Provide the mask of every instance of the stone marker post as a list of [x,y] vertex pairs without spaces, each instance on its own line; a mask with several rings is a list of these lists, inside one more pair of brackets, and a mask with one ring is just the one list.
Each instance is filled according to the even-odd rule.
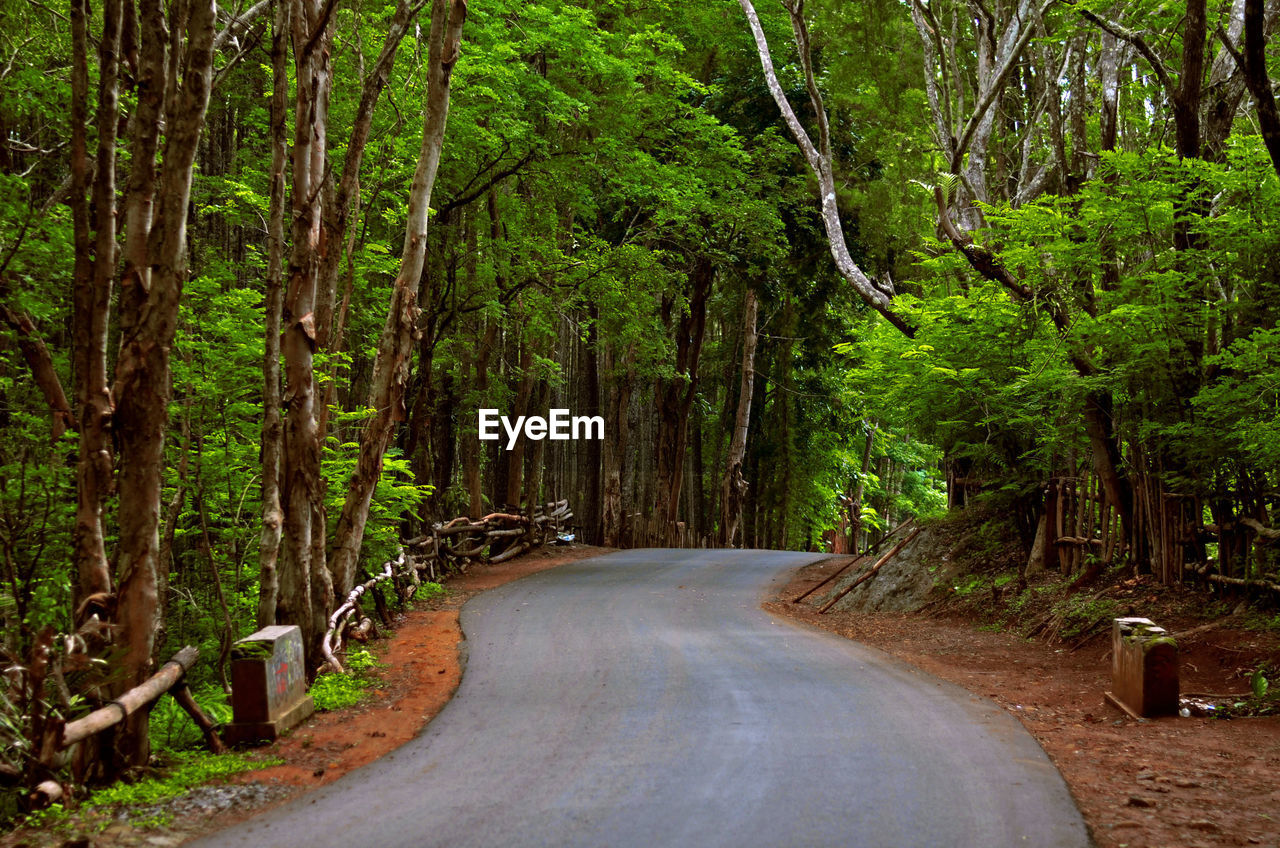
[[1176,643],[1165,631],[1146,618],[1119,618],[1113,620],[1113,654],[1112,671],[1114,696],[1143,718],[1176,714],[1178,710],[1179,686],[1178,652]]
[[235,643],[232,652],[232,696],[233,722],[224,729],[224,739],[231,744],[273,740],[314,713],[314,702],[307,692],[303,646],[300,628],[295,625],[279,625],[265,628]]

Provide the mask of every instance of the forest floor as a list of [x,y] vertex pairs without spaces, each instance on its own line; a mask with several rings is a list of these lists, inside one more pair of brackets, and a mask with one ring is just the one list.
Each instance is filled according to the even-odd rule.
[[[1106,703],[1101,694],[1110,687],[1109,640],[1101,633],[1060,643],[1030,640],[991,622],[1000,597],[969,604],[946,594],[921,613],[834,612],[819,616],[814,607],[789,601],[849,561],[849,557],[832,557],[795,571],[777,595],[763,603],[767,611],[862,642],[993,700],[1019,718],[1060,768],[1100,848],[1195,848],[1199,846],[1280,845],[1280,716],[1235,719],[1173,718],[1138,722]],[[229,825],[333,780],[382,756],[416,736],[449,700],[461,679],[459,608],[477,593],[533,573],[609,551],[579,546],[544,549],[500,566],[483,566],[448,581],[446,594],[403,614],[388,639],[379,640],[372,695],[354,707],[315,715],[276,744],[258,749],[254,756],[283,763],[237,776],[234,785],[210,789],[212,801],[172,801],[170,825],[158,828],[153,821],[83,817],[54,833],[28,829],[0,836],[0,847],[125,848],[129,846],[170,846]],[[1234,626],[1242,617],[1235,613],[1219,625],[1180,638],[1183,692],[1245,693],[1249,688],[1248,672],[1265,665],[1280,670],[1280,633]],[[1139,610],[1176,633],[1205,623],[1203,596],[1166,589],[1142,580],[1121,580],[1106,591],[1125,613]]]
[[[1110,635],[1099,632],[1062,643],[1030,640],[991,622],[990,608],[1000,603],[999,597],[976,606],[942,601],[916,613],[872,613],[835,610],[819,616],[814,605],[790,602],[849,561],[850,557],[833,557],[798,570],[779,594],[764,604],[766,610],[880,649],[926,672],[988,697],[1015,715],[1043,747],[1062,773],[1099,848],[1188,848],[1247,845],[1280,846],[1280,716],[1225,719],[1181,717],[1136,721],[1105,701],[1102,693],[1110,688]],[[1181,685],[1183,693],[1248,693],[1250,671],[1265,666],[1280,670],[1280,633],[1231,626],[1240,617],[1235,614],[1221,625],[1180,637]],[[1120,580],[1107,594],[1129,615],[1135,610],[1175,633],[1204,625],[1204,596],[1157,586],[1147,579]]]

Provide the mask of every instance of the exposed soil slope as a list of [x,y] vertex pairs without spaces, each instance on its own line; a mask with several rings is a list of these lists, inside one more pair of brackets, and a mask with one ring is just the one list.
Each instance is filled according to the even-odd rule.
[[[1280,846],[1280,717],[1223,720],[1180,718],[1136,722],[1103,701],[1102,693],[1110,687],[1109,640],[1095,637],[1076,650],[1029,641],[1010,633],[983,631],[973,619],[915,613],[866,613],[838,610],[819,617],[812,606],[789,602],[849,560],[843,556],[802,568],[765,609],[882,649],[928,672],[990,697],[1018,717],[1055,762],[1073,792],[1099,846],[1136,848],[1255,845]],[[1275,635],[1220,627],[1181,638],[1182,691],[1217,693],[1248,691],[1243,673],[1267,661],[1280,668],[1280,642]],[[1147,601],[1153,588],[1136,583],[1128,589],[1138,602]],[[1176,632],[1185,622],[1162,616],[1158,622]]]

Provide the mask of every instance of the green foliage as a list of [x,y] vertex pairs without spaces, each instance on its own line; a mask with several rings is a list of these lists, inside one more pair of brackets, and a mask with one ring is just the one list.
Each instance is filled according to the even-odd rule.
[[436,582],[425,581],[417,586],[413,598],[416,601],[428,601],[442,597],[446,594],[446,590],[441,584]]
[[1266,666],[1255,669],[1251,674],[1250,679],[1251,691],[1255,699],[1261,700],[1267,697],[1270,687],[1270,680],[1265,676]]
[[[200,748],[204,743],[203,734],[183,708],[171,697],[162,696],[151,710],[149,728],[151,742],[153,749],[165,751],[186,751]],[[209,685],[192,691],[192,695],[203,711],[215,725],[229,723],[232,719],[232,710],[228,696],[220,687]]]
[[318,676],[312,684],[310,691],[318,710],[329,711],[342,709],[359,704],[367,695],[367,690],[374,684],[369,672],[381,666],[370,652],[362,649],[350,649],[343,661],[347,671],[343,673],[332,672]]
[[[158,804],[180,796],[194,787],[213,782],[223,782],[235,775],[280,764],[280,759],[254,758],[242,752],[230,752],[214,755],[199,750],[169,754],[159,774],[131,782],[120,782],[94,791],[76,807],[54,804],[27,817],[23,824],[31,828],[51,831],[73,823],[73,812],[79,809],[110,812],[116,815],[134,808]],[[158,827],[168,825],[169,819],[162,814],[136,823],[140,826]],[[102,828],[111,822],[110,817],[97,820]]]
[[1069,594],[1055,602],[1052,608],[1052,614],[1061,621],[1059,638],[1068,639],[1081,635],[1101,622],[1119,616],[1121,611],[1119,604],[1114,599],[1093,597],[1079,593]]

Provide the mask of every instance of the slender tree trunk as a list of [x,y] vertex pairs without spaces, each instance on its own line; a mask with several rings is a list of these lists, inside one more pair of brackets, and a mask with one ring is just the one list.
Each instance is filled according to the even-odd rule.
[[606,344],[602,353],[603,365],[608,381],[608,397],[605,417],[607,433],[602,445],[602,457],[604,484],[602,511],[602,545],[616,547],[622,544],[626,521],[623,492],[623,471],[629,447],[628,413],[633,383],[634,350],[629,350],[624,363],[619,367],[612,347]]
[[822,219],[831,252],[839,272],[863,300],[907,336],[913,336],[915,331],[909,321],[892,308],[893,291],[873,282],[853,260],[846,242],[838,208],[827,114],[813,74],[802,0],[792,0],[786,5],[790,13],[811,106],[818,124],[819,140],[814,144],[795,113],[777,77],[765,35],[751,0],[739,0],[754,38],[767,85],[790,130],[818,181]]
[[664,532],[670,531],[677,519],[679,502],[682,491],[690,409],[697,393],[699,377],[698,370],[706,323],[706,309],[716,271],[709,259],[699,258],[691,271],[687,312],[673,319],[674,300],[668,299],[663,304],[664,319],[673,325],[676,345],[676,379],[658,381],[657,392],[658,431],[655,443],[655,466],[656,470],[654,515],[664,526]]
[[[335,307],[339,269],[345,252],[338,247],[348,240],[348,231],[359,209],[360,173],[376,105],[389,77],[399,47],[420,6],[405,0],[396,0],[379,56],[363,79],[361,94],[354,117],[340,176],[335,187],[322,193],[321,240],[324,249],[318,260],[315,312],[315,342],[317,350],[327,353],[341,348],[341,333],[335,330]],[[327,430],[329,405],[332,401],[336,380],[330,378],[325,385],[318,411],[318,434],[323,441]]]
[[[574,507],[582,510],[587,537],[585,541],[591,544],[600,544],[602,536],[602,493],[601,488],[602,440],[593,439],[586,442],[583,448],[585,467],[584,481],[581,487],[583,503]],[[584,398],[583,415],[596,416],[600,414],[600,401],[598,307],[594,303],[590,308],[589,334],[583,350],[585,377],[583,388]]]
[[1188,0],[1184,19],[1182,67],[1173,107],[1175,123],[1175,145],[1177,153],[1184,158],[1200,158],[1200,105],[1204,72],[1205,41],[1207,32],[1207,0]]
[[121,0],[107,0],[103,6],[104,26],[99,40],[98,141],[93,167],[88,153],[88,4],[83,0],[74,0],[71,6],[73,52],[71,122],[72,215],[75,246],[73,360],[79,421],[80,446],[77,470],[77,502],[74,541],[78,586],[77,609],[84,597],[111,592],[112,582],[106,554],[103,524],[104,501],[113,493],[112,419],[114,407],[107,376],[107,340],[115,262],[115,156],[118,119],[118,56],[122,10]]
[[[484,507],[480,463],[481,455],[477,432],[473,438],[469,430],[464,429],[464,439],[467,446],[463,453],[464,469],[464,478],[467,487],[469,502],[469,515],[474,518],[479,518],[488,511]],[[498,322],[489,320],[486,325],[483,336],[474,354],[474,379],[473,383],[475,395],[480,398],[482,403],[488,389],[488,372],[490,356],[497,337]]]
[[[526,439],[520,436],[510,450],[504,450],[503,456],[506,467],[504,502],[507,507],[514,511],[520,510]],[[531,340],[526,337],[520,341],[520,382],[515,397],[512,414],[518,416],[528,415],[532,412],[531,399],[534,386],[533,363],[533,352]]]
[[757,326],[758,304],[754,289],[747,288],[743,316],[743,350],[739,398],[721,489],[720,544],[725,547],[732,547],[742,521],[743,501],[748,485],[742,474],[742,465],[745,454],[755,378],[754,361],[758,337]]
[[866,480],[869,474],[876,430],[874,423],[868,421],[863,423],[866,428],[866,438],[859,476],[854,488],[850,503],[849,518],[849,554],[857,555],[859,548],[859,539],[862,527],[862,507]]
[[1260,132],[1276,171],[1280,175],[1280,120],[1266,64],[1266,14],[1263,0],[1245,0],[1243,61],[1245,81],[1255,103]]
[[425,264],[429,204],[441,155],[448,112],[451,75],[460,53],[462,28],[467,14],[467,0],[433,0],[428,65],[428,90],[422,143],[408,201],[406,232],[399,273],[393,285],[391,302],[375,361],[370,405],[375,411],[361,434],[359,455],[339,522],[333,557],[336,593],[343,597],[351,590],[373,492],[381,475],[382,460],[398,422],[405,418],[404,398],[420,309],[416,303]]
[[[170,357],[186,273],[186,224],[194,162],[210,94],[213,58],[214,12],[212,0],[193,0],[188,12],[187,37],[181,66],[181,85],[175,72],[170,77],[174,108],[168,114],[163,158],[158,185],[159,203],[147,240],[150,287],[143,302],[132,296],[141,313],[122,317],[121,324],[134,330],[122,339],[116,373],[116,430],[121,452],[118,564],[119,580],[119,643],[124,646],[123,673],[112,688],[118,695],[144,682],[151,673],[157,609],[157,566],[159,519],[164,469],[164,448],[171,391]],[[123,764],[144,766],[149,758],[148,710],[140,710],[128,718],[117,743]],[[141,40],[159,37],[159,33],[144,31]]]
[[283,523],[280,490],[284,433],[281,412],[281,329],[283,261],[285,241],[286,158],[287,154],[286,126],[288,85],[287,61],[291,3],[286,0],[277,0],[271,51],[273,75],[273,90],[270,111],[271,166],[268,233],[268,264],[266,277],[264,375],[262,439],[262,526],[259,543],[260,587],[256,621],[259,628],[275,625],[279,588],[277,566]]

